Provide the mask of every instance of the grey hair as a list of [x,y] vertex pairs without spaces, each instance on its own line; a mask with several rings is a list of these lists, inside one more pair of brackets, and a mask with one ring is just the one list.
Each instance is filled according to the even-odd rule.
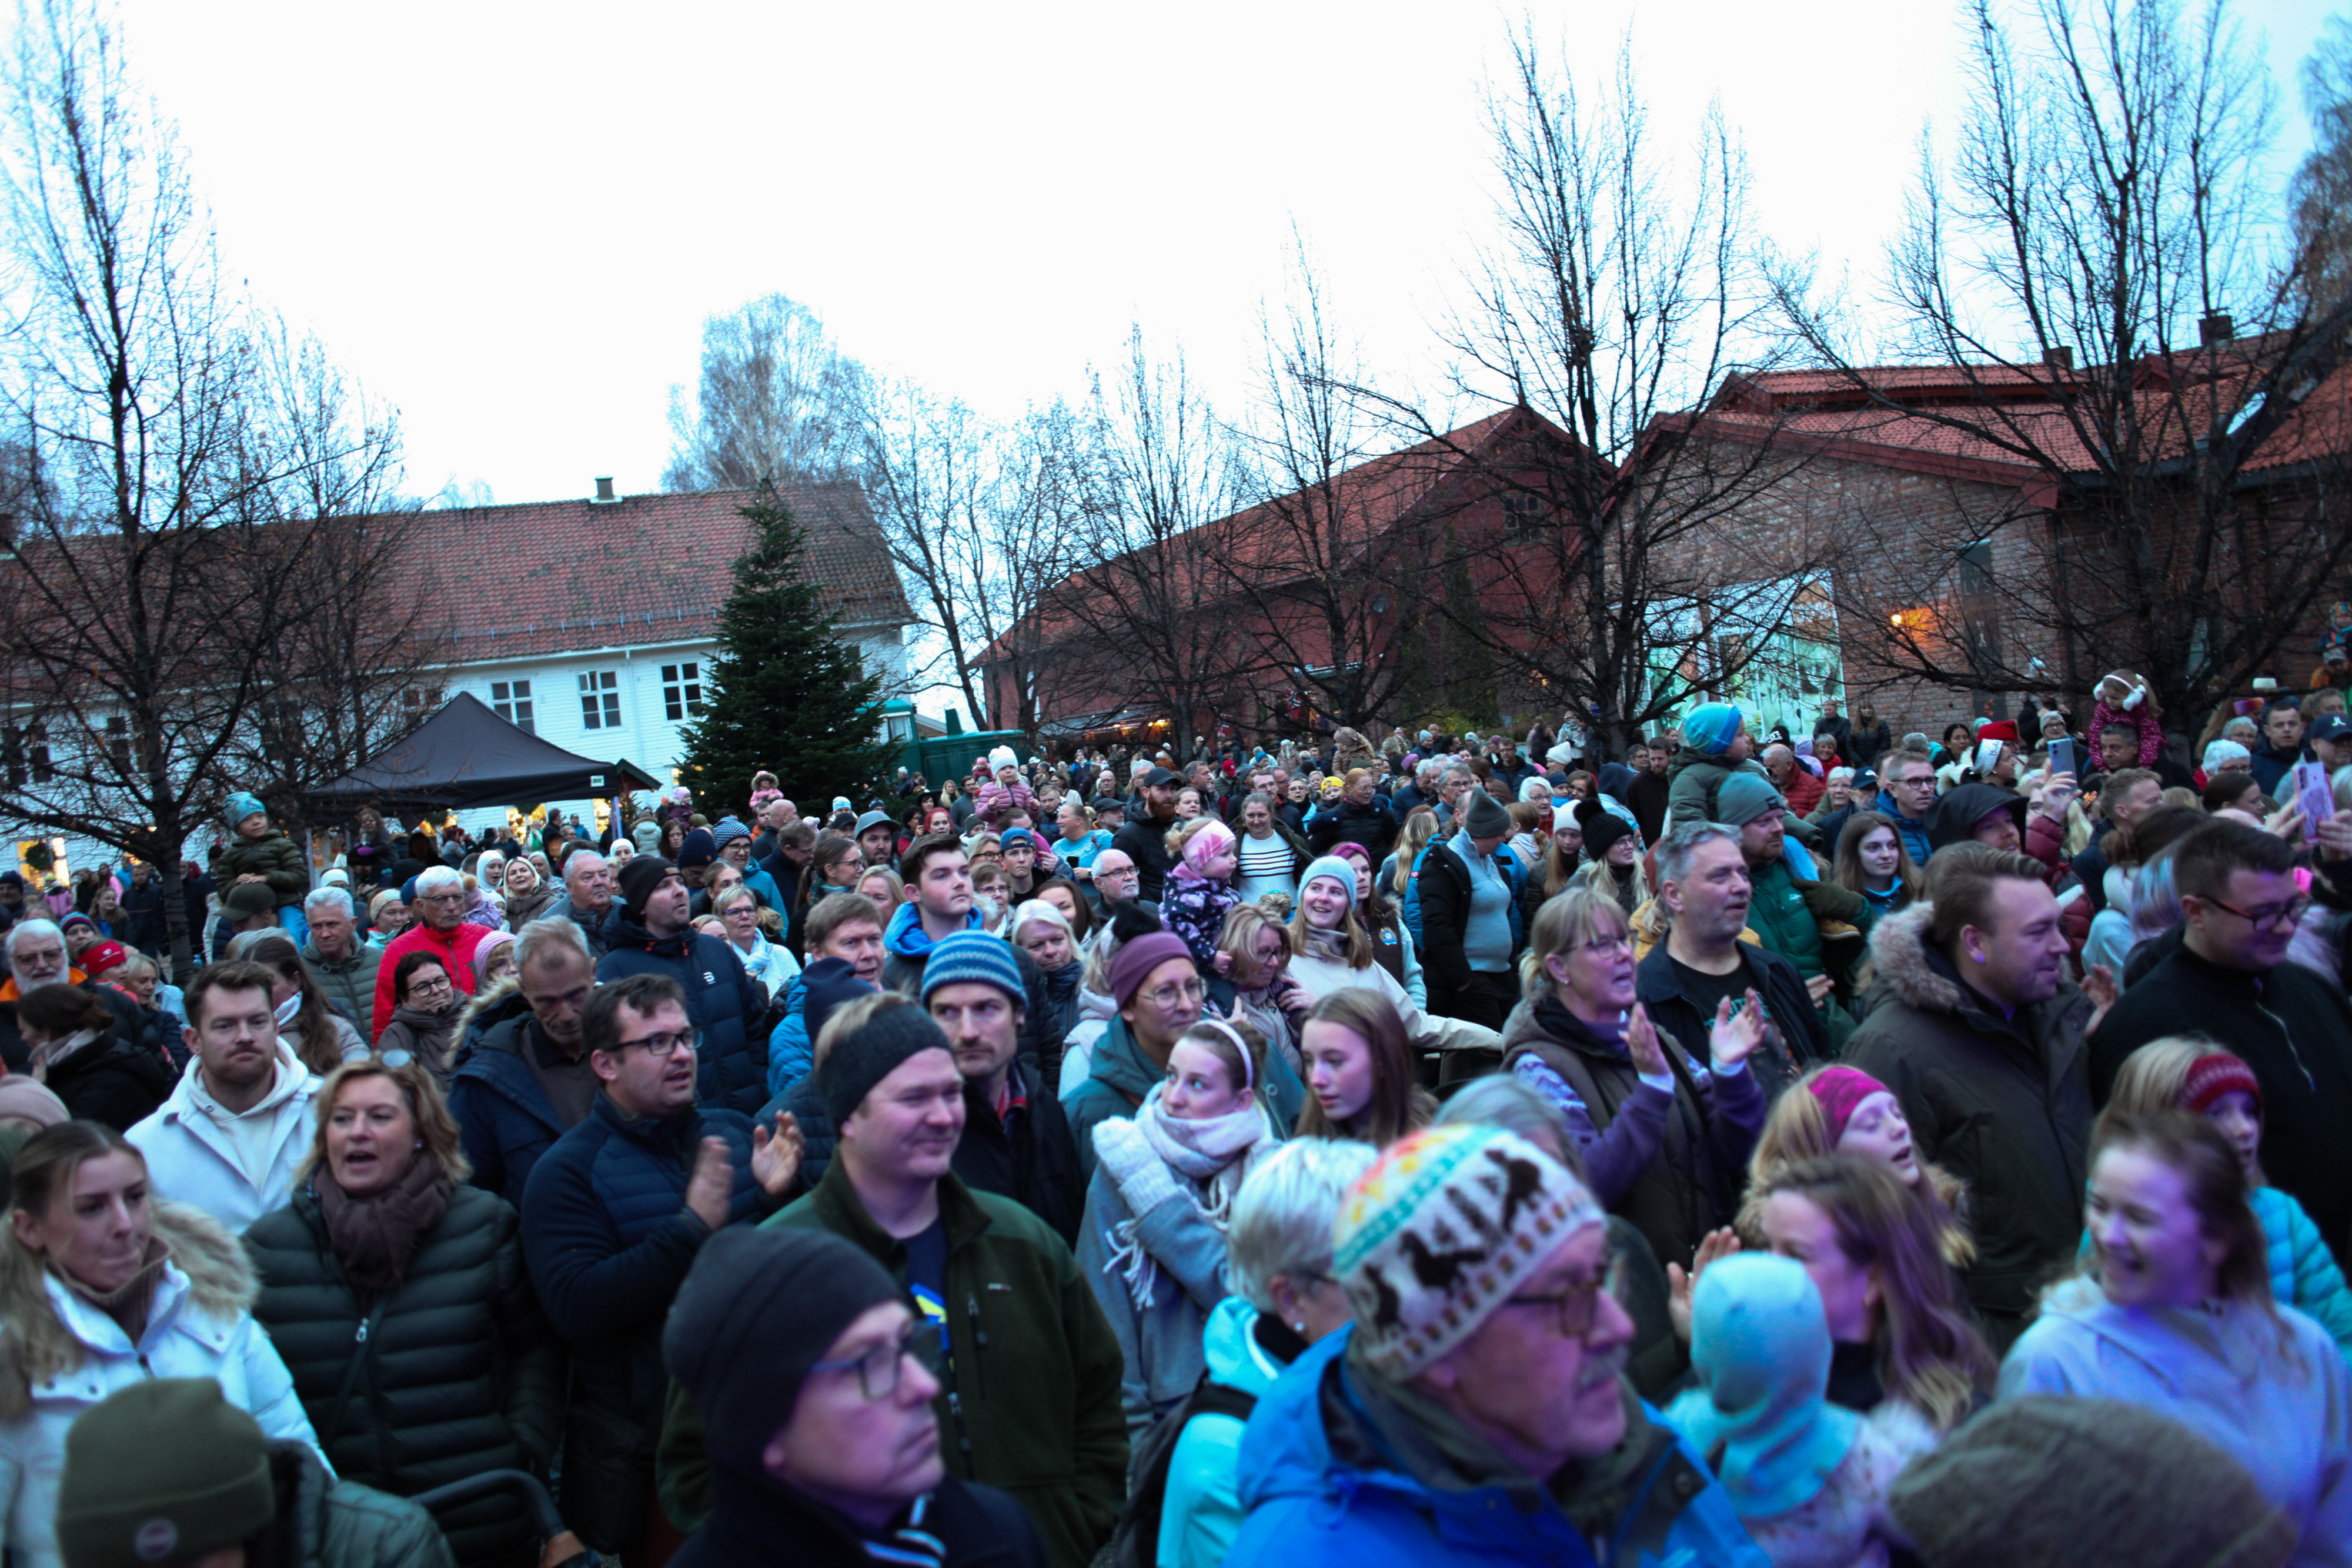
[[1456,760],[1445,768],[1444,777],[1448,781],[1458,776],[1466,780],[1475,779],[1475,773],[1466,763]]
[[1438,779],[1443,771],[1443,765],[1436,758],[1423,758],[1417,763],[1413,771],[1413,777],[1417,785]]
[[416,891],[421,894],[438,890],[463,889],[463,878],[457,870],[444,864],[428,867],[418,874],[415,880]]
[[64,943],[61,926],[54,921],[43,917],[20,921],[8,931],[5,940],[5,950],[13,961],[18,938],[30,935],[46,935],[57,937],[62,946]]
[[1654,851],[1654,862],[1659,883],[1683,881],[1687,872],[1690,859],[1697,848],[1708,841],[1719,839],[1738,846],[1740,836],[1738,831],[1721,823],[1703,821],[1679,823],[1665,835]]
[[1032,921],[1045,921],[1059,928],[1075,945],[1076,938],[1066,917],[1057,906],[1047,901],[1033,898],[1015,907],[1003,928],[1007,939],[1017,946],[1019,933],[1023,925]]
[[341,887],[330,885],[313,890],[302,902],[306,916],[315,909],[339,909],[340,913],[348,917],[356,917],[356,905],[348,892]]
[[1517,798],[1522,801],[1533,802],[1537,798],[1534,792],[1539,787],[1545,790],[1547,799],[1550,797],[1549,781],[1539,774],[1523,780]]
[[1528,1082],[1508,1071],[1475,1079],[1453,1094],[1433,1121],[1433,1124],[1463,1124],[1492,1126],[1512,1134],[1549,1154],[1582,1180],[1583,1166],[1572,1137],[1569,1136],[1563,1113]]
[[560,915],[528,921],[514,938],[514,959],[518,977],[529,966],[548,956],[551,948],[563,948],[593,969],[594,962],[583,932],[574,921]]
[[1827,781],[1834,782],[1842,779],[1850,783],[1855,776],[1855,770],[1852,768],[1843,766],[1830,769],[1826,777]]
[[1301,1285],[1333,1277],[1335,1226],[1344,1195],[1380,1157],[1370,1145],[1351,1140],[1301,1138],[1282,1145],[1254,1168],[1234,1200],[1228,1233],[1231,1273],[1234,1288],[1262,1313],[1279,1311],[1270,1293],[1274,1279],[1284,1276]]
[[604,854],[593,850],[583,849],[573,852],[565,861],[562,878],[568,891],[572,886],[575,868],[585,871],[592,861],[600,867],[605,863]]

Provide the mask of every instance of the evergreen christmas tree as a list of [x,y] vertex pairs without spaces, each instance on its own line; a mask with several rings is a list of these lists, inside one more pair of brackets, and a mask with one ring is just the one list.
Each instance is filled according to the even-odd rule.
[[719,617],[718,651],[706,676],[707,706],[684,737],[683,779],[707,814],[741,813],[750,796],[753,773],[763,768],[774,772],[785,795],[801,801],[811,816],[822,816],[826,802],[838,794],[858,800],[872,792],[892,752],[880,735],[880,678],[865,674],[857,649],[838,638],[835,617],[819,607],[817,587],[803,580],[797,568],[805,536],[771,490],[740,512],[755,529],[752,549],[735,561],[733,588]]

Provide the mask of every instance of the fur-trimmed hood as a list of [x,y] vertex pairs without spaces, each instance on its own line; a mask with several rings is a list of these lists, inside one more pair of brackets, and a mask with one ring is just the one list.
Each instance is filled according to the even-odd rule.
[[[40,1258],[10,1238],[0,1239],[0,1419],[14,1419],[27,1412],[33,1385],[82,1364],[87,1349],[58,1314],[50,1296],[50,1274]],[[249,1311],[258,1293],[257,1282],[244,1247],[216,1218],[189,1205],[158,1202],[151,1209],[151,1231],[167,1248],[167,1264],[187,1278],[187,1297],[183,1312],[194,1312],[219,1322],[233,1322]]]
[[1931,960],[1927,937],[1933,909],[1923,901],[1879,921],[1872,932],[1870,946],[1876,982],[1906,1005],[1922,1012],[1950,1013],[1959,1010],[1962,999],[1958,985],[1940,973]]

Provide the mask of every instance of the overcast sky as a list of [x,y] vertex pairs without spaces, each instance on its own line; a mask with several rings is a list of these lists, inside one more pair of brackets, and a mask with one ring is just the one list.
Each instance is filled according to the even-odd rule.
[[[668,389],[693,379],[703,318],[774,290],[809,304],[853,355],[1000,414],[1083,389],[1087,366],[1114,362],[1130,320],[1160,344],[1181,343],[1220,398],[1244,397],[1259,299],[1280,290],[1294,223],[1316,251],[1334,306],[1376,370],[1426,374],[1431,332],[1465,256],[1491,229],[1481,101],[1518,10],[1468,5],[923,5],[414,4],[394,7],[216,0],[127,0],[135,65],[181,132],[232,268],[404,418],[412,492],[484,483],[504,503],[585,495],[603,474],[626,492],[656,488],[667,455]],[[1938,0],[1816,0],[1783,6],[1706,0],[1589,0],[1534,12],[1538,35],[1597,80],[1629,26],[1659,138],[1683,147],[1715,94],[1750,157],[1760,220],[1778,243],[1866,273],[1898,216],[1924,125],[1955,117],[1958,13]],[[2248,0],[2244,20],[2265,34],[2294,156],[2307,137],[2292,79],[2327,9],[2308,0]]]

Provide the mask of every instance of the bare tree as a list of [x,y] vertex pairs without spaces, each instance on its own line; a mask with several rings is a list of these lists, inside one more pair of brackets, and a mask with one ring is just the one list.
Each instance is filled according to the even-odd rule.
[[2321,43],[2305,65],[2302,88],[2314,131],[2314,146],[2297,172],[2292,191],[2294,227],[2305,308],[2334,302],[2352,291],[2352,18],[2340,13],[2329,18]]
[[1460,489],[1450,572],[1475,588],[1431,600],[1453,638],[1474,645],[1522,706],[1562,706],[1574,723],[1591,722],[1601,756],[1621,755],[1643,725],[1735,680],[1786,634],[1802,584],[1819,572],[1815,538],[1806,532],[1753,527],[1750,511],[1800,462],[1761,421],[1733,443],[1690,439],[1690,416],[1739,376],[1771,364],[1775,350],[1741,158],[1718,111],[1709,112],[1688,162],[1679,167],[1654,147],[1626,47],[1606,88],[1590,96],[1553,68],[1529,33],[1515,37],[1512,78],[1488,100],[1504,231],[1471,278],[1472,303],[1447,329],[1462,395],[1528,414],[1473,447],[1425,412],[1391,400],[1391,414],[1439,460],[1469,465],[1481,482]]
[[367,470],[389,461],[397,439],[386,423],[350,430],[319,448],[287,428],[268,378],[268,348],[245,303],[226,287],[169,127],[130,84],[117,38],[85,4],[51,0],[24,9],[0,87],[0,188],[8,208],[5,410],[24,464],[0,603],[0,814],[37,831],[72,834],[127,852],[159,867],[173,957],[184,969],[190,953],[180,870],[184,845],[216,811],[233,780],[231,764],[272,690],[274,650],[306,622],[311,604],[282,588],[305,581],[330,528],[316,515],[286,512],[286,487],[329,461]]
[[779,293],[754,300],[730,315],[710,317],[704,324],[701,369],[693,401],[673,387],[670,413],[674,448],[665,484],[672,491],[758,487],[762,481],[827,480],[856,476],[865,455],[864,428],[873,385],[865,369],[840,350],[810,308]]
[[[2296,259],[2277,243],[2279,200],[2267,174],[2274,94],[2223,0],[2187,9],[2168,0],[2042,0],[2021,16],[1981,0],[1968,12],[1971,100],[1949,158],[1927,157],[1906,230],[1890,253],[1891,334],[1864,333],[1787,287],[1791,318],[1839,390],[1868,408],[1883,439],[1937,446],[2015,473],[2007,489],[1977,486],[1923,525],[1916,497],[1857,496],[1845,523],[1860,569],[1837,574],[1844,623],[1870,636],[1872,657],[1895,674],[1948,689],[2021,692],[2063,683],[2076,693],[2117,666],[2147,673],[2168,710],[2200,706],[2264,668],[2341,589],[2352,533],[2341,499],[2346,441],[2316,412],[2337,407],[2351,302],[2311,303]],[[1937,369],[1937,395],[1915,396],[1920,375],[1872,369],[1884,350]]]

